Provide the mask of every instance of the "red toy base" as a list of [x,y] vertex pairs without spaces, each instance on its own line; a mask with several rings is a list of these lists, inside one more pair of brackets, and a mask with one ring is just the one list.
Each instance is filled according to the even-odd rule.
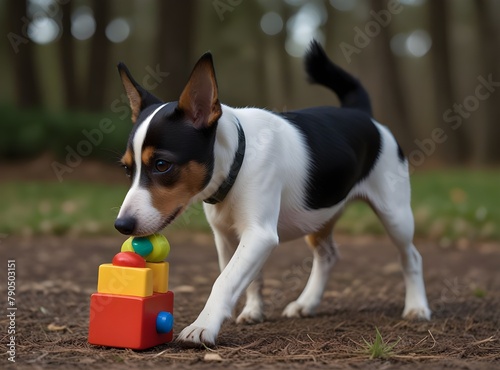
[[164,311],[173,313],[173,293],[169,291],[165,293],[159,293],[146,297],[124,296],[100,293],[96,293],[91,296],[89,333],[88,342],[95,345],[126,348],[141,350],[172,341],[173,337],[173,330],[166,334],[159,334],[156,329],[156,319],[159,312]]

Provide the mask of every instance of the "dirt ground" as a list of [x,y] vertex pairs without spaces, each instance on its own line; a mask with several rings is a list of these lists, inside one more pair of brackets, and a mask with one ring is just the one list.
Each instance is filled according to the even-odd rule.
[[[96,290],[98,264],[110,261],[121,245],[123,238],[74,239],[54,238],[23,239],[14,237],[1,240],[2,266],[7,259],[16,259],[16,305],[16,364],[8,363],[4,347],[8,343],[6,314],[1,316],[1,369],[44,369],[48,368],[97,369],[169,368],[210,369],[236,368],[289,369],[489,369],[500,368],[500,245],[494,243],[478,245],[466,250],[446,249],[421,241],[416,242],[425,262],[425,276],[433,317],[430,322],[408,322],[399,318],[403,308],[404,286],[397,262],[397,252],[385,238],[338,238],[342,259],[336,266],[317,316],[313,318],[285,319],[279,315],[288,302],[296,298],[305,284],[311,264],[311,257],[303,240],[279,246],[265,268],[266,323],[250,326],[239,326],[232,322],[224,324],[215,349],[187,349],[174,342],[144,351],[136,351],[92,346],[87,343],[90,294]],[[218,272],[216,253],[211,236],[170,233],[166,232],[172,244],[170,285],[175,294],[175,333],[194,320],[202,308]],[[389,359],[370,359],[364,348],[364,340],[374,341],[376,327],[386,342],[396,343]],[[2,307],[6,307],[6,284],[1,283]],[[2,267],[2,283],[6,280],[6,268]]]

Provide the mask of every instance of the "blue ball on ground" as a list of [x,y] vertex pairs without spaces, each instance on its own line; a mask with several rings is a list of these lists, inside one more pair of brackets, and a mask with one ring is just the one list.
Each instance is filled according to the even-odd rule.
[[166,312],[162,311],[157,315],[156,324],[156,329],[158,333],[165,334],[169,333],[173,328],[174,320],[173,316],[170,312]]

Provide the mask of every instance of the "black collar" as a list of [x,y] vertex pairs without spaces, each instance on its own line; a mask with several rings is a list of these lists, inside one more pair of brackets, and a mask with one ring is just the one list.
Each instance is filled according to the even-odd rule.
[[236,123],[238,131],[238,145],[233,162],[231,166],[227,177],[222,183],[212,196],[204,200],[205,203],[214,204],[218,203],[223,201],[231,189],[235,182],[242,165],[245,153],[246,142],[244,132],[238,119],[236,117]]

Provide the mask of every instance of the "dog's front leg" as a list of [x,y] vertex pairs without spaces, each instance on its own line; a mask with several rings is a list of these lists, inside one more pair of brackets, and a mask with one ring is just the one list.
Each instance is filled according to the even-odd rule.
[[179,334],[178,340],[194,344],[203,344],[213,345],[223,322],[226,318],[230,318],[232,310],[241,294],[255,278],[273,249],[279,244],[275,222],[272,226],[259,226],[249,227],[243,234],[239,245],[229,263],[215,282],[208,300],[204,308],[196,320]]
[[[263,282],[262,271],[257,274],[257,275],[254,281],[249,286],[246,291],[246,303],[244,308],[235,321],[239,324],[252,324],[264,321],[262,292]],[[207,213],[207,218],[213,230],[215,242],[218,254],[219,264],[221,273],[225,269],[236,249],[239,243],[239,239],[234,231],[225,224],[220,225],[215,222],[211,221],[210,215],[210,209]]]

